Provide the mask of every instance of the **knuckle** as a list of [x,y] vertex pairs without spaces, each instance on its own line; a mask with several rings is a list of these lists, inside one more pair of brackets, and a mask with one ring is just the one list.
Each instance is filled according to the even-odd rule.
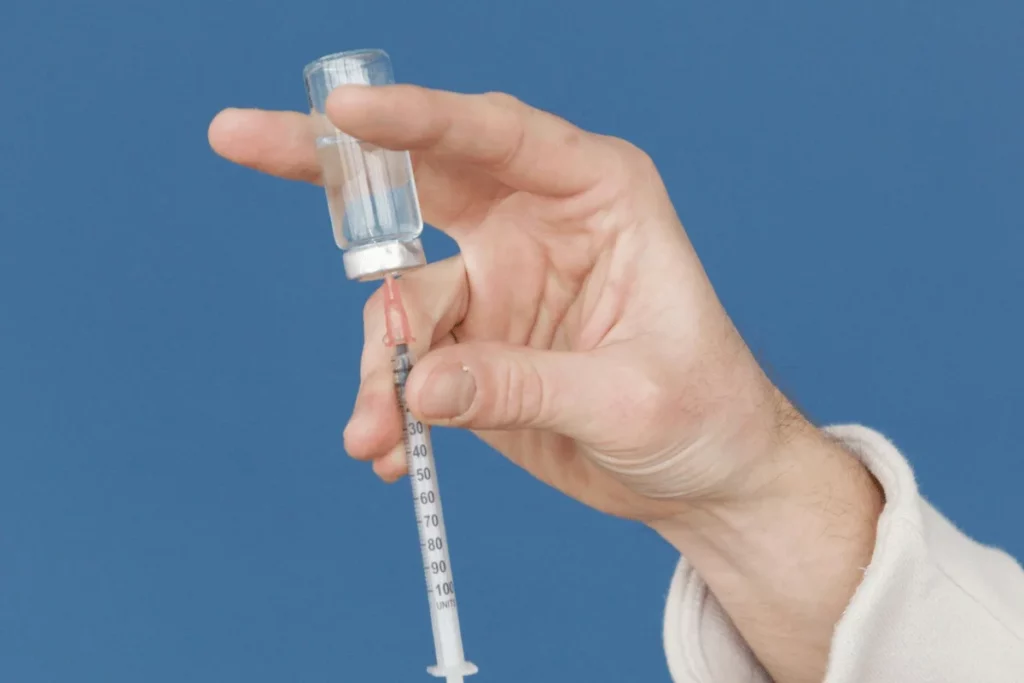
[[523,104],[521,100],[515,96],[508,93],[497,91],[491,91],[483,94],[482,97],[489,102],[497,106],[504,108],[512,109],[521,107]]
[[564,147],[569,148],[577,148],[583,145],[585,141],[585,136],[584,131],[574,126],[572,126],[563,134],[561,142]]
[[479,96],[485,101],[497,109],[500,113],[496,119],[496,129],[502,143],[494,152],[492,158],[488,160],[487,165],[494,169],[502,169],[511,164],[519,155],[523,148],[527,138],[527,119],[532,110],[517,98],[509,94],[500,92],[489,92]]
[[519,363],[513,361],[505,364],[504,372],[505,376],[504,385],[505,383],[503,414],[503,422],[510,424],[521,424],[524,416],[525,401],[522,392],[524,380]]
[[537,424],[545,415],[546,398],[545,384],[541,375],[533,363],[524,363],[520,375],[521,379],[520,404],[520,416],[523,422],[529,424]]
[[496,393],[501,396],[503,405],[499,409],[501,422],[511,425],[536,425],[543,415],[544,399],[544,383],[534,364],[523,358],[512,357],[504,365],[501,382],[502,390]]
[[492,364],[482,365],[474,364],[474,378],[477,384],[477,392],[469,408],[457,419],[463,423],[480,421],[495,424],[504,422],[508,411],[508,379],[507,364],[501,363],[496,366]]
[[623,139],[605,135],[604,142],[611,155],[618,161],[611,165],[612,171],[609,177],[613,183],[624,190],[657,187],[661,185],[660,173],[652,157],[644,150],[635,144]]
[[656,166],[652,157],[643,149],[631,142],[620,138],[610,138],[618,153],[629,168],[634,171],[656,172]]
[[495,168],[505,168],[512,164],[522,151],[526,142],[527,133],[526,128],[522,123],[517,121],[513,125],[514,134],[511,138],[511,142],[500,156],[495,159],[493,164]]

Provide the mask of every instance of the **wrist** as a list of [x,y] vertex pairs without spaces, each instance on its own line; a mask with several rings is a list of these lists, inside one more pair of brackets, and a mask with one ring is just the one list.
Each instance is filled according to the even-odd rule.
[[[880,486],[859,459],[824,432],[805,422],[791,425],[790,435],[778,440],[779,448],[765,457],[763,471],[753,475],[745,497],[691,503],[651,526],[685,556],[730,616],[738,630],[776,680],[820,680],[827,658],[832,632],[862,578],[874,549],[876,524],[884,502]],[[802,671],[790,670],[785,662],[801,662]]]
[[[736,564],[742,565],[744,556],[761,554],[783,545],[801,547],[813,543],[823,528],[857,530],[873,547],[875,526],[883,504],[881,488],[865,466],[841,444],[823,431],[809,426],[782,442],[778,451],[762,457],[769,462],[744,487],[745,495],[680,503],[675,513],[652,523],[651,527],[682,552],[698,555],[706,550],[735,555]],[[776,542],[766,547],[765,541]]]

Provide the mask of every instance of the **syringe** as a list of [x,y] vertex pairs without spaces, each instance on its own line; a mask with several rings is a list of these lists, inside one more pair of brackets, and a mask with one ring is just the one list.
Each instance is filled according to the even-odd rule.
[[434,676],[446,678],[448,683],[462,683],[463,677],[477,672],[476,666],[464,659],[450,558],[428,428],[411,414],[405,402],[405,384],[413,363],[408,343],[413,341],[395,279],[402,272],[425,266],[427,262],[420,238],[423,224],[409,152],[386,149],[362,142],[336,128],[325,112],[328,95],[337,87],[348,84],[377,86],[395,84],[390,58],[382,50],[358,50],[327,55],[307,65],[303,71],[320,168],[337,246],[344,251],[344,267],[347,278],[362,281],[385,279],[386,343],[394,347],[394,381],[403,419],[406,456],[412,486],[429,601],[437,664],[427,669]]
[[445,678],[448,683],[463,683],[463,677],[477,673],[477,667],[465,659],[461,634],[450,558],[429,428],[413,415],[407,405],[405,395],[406,382],[414,361],[408,343],[413,341],[396,281],[391,275],[385,278],[385,297],[386,343],[394,347],[393,366],[395,387],[403,420],[403,435],[425,576],[437,664],[427,668],[432,675]]

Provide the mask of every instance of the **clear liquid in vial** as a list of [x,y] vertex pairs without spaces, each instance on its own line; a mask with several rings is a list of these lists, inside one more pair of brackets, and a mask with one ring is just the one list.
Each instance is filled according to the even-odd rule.
[[407,152],[389,150],[365,143],[343,134],[317,138],[316,147],[322,170],[322,178],[336,242],[341,249],[350,249],[381,242],[397,240],[403,241],[412,240],[420,235],[423,225],[414,183],[410,158]]

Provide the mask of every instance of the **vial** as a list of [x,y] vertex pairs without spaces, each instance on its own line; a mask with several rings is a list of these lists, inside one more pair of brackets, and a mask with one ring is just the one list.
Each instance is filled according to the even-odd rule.
[[315,136],[315,141],[335,242],[342,251],[345,273],[349,279],[364,281],[374,280],[424,265],[426,260],[420,237],[423,227],[410,156],[407,151],[388,150],[354,138],[335,127],[325,114],[325,104],[330,91],[343,84],[386,85],[395,83],[390,57],[382,50],[368,49],[342,52],[324,56],[306,66],[303,73]]

